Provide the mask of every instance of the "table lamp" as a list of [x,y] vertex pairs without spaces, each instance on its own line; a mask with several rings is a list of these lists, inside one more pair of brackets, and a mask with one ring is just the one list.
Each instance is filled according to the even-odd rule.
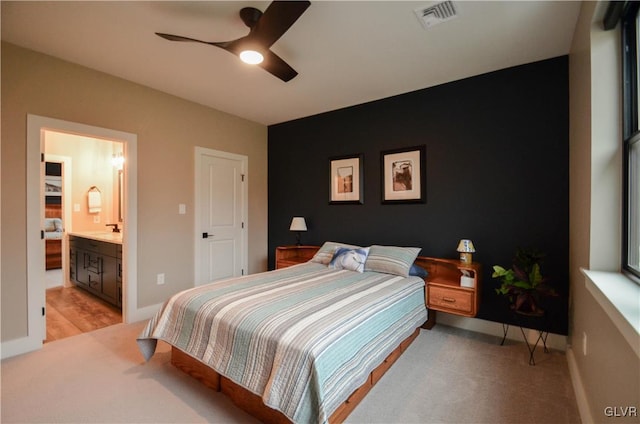
[[456,250],[460,253],[460,262],[471,264],[472,262],[472,254],[475,250],[474,246],[471,240],[465,239],[461,239]]
[[296,232],[297,243],[295,244],[298,246],[302,245],[301,244],[300,239],[301,235],[301,232],[306,231],[307,231],[307,227],[306,225],[305,218],[303,217],[294,217],[291,222],[290,229],[290,231],[292,231]]

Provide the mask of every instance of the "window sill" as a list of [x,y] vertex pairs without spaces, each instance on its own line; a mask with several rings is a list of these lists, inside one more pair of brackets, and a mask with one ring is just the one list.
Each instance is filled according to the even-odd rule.
[[638,356],[640,357],[640,286],[621,273],[588,270],[581,268],[581,272],[587,277],[585,285],[587,289],[601,306]]

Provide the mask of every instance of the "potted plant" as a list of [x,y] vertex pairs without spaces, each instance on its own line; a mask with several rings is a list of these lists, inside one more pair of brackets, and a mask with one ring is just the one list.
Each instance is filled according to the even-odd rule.
[[541,296],[556,296],[557,292],[553,288],[549,287],[547,278],[543,277],[541,270],[541,264],[545,255],[541,252],[535,249],[526,249],[518,248],[511,269],[506,269],[498,265],[494,265],[492,277],[500,279],[501,283],[500,287],[496,289],[496,293],[507,296],[510,302],[511,309],[518,313],[526,315],[540,316],[545,313],[540,307],[539,303]]

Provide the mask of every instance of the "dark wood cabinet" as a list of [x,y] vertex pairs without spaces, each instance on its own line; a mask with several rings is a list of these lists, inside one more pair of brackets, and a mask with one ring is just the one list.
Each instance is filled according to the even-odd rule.
[[70,254],[70,279],[76,285],[118,307],[122,307],[121,296],[121,245],[114,243],[105,242],[76,236],[69,236]]
[[117,299],[117,303],[118,307],[122,308],[122,297],[123,293],[122,286],[122,274],[123,276],[122,267],[122,244],[117,245],[116,255],[116,283]]

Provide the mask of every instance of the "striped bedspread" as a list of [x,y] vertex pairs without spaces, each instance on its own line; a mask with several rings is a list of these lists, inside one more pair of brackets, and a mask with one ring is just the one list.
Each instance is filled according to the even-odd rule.
[[325,423],[336,409],[399,344],[427,319],[424,297],[424,281],[416,276],[407,278],[374,272],[359,273],[346,270],[335,270],[316,263],[306,263],[287,268],[215,282],[178,293],[168,300],[138,338],[140,349],[147,360],[153,355],[157,338],[163,340],[197,358],[236,383],[261,396],[265,404],[282,412],[295,423]]

